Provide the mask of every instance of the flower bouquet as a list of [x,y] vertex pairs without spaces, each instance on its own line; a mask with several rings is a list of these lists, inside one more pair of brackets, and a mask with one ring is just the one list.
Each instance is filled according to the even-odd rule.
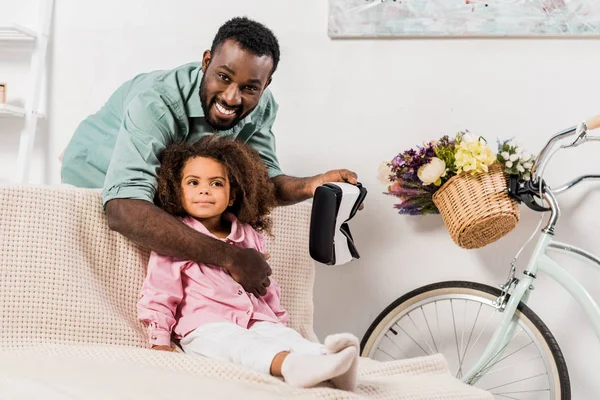
[[455,242],[463,248],[475,248],[482,247],[497,240],[511,231],[519,220],[518,203],[507,195],[508,175],[516,175],[525,180],[530,179],[534,158],[511,140],[499,141],[497,154],[492,150],[483,137],[477,137],[467,131],[460,132],[453,137],[445,136],[437,141],[432,141],[400,153],[389,162],[384,162],[379,169],[379,177],[388,187],[386,194],[394,196],[402,200],[394,206],[400,214],[416,215],[441,214],[447,229]]

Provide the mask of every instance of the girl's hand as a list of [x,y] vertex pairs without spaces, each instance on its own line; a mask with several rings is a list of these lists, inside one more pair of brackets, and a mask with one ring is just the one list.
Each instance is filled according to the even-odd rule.
[[159,350],[171,352],[175,352],[175,348],[174,350],[171,346],[157,345],[153,345],[152,348],[154,350]]

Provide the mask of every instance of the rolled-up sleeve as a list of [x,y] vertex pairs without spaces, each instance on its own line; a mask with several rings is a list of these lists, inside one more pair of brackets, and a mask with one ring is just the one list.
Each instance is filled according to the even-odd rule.
[[262,120],[263,121],[259,129],[248,139],[247,143],[255,149],[260,155],[268,171],[269,177],[272,178],[283,174],[276,153],[276,147],[275,136],[272,130],[273,125],[275,121],[278,108],[277,104],[271,96],[269,96]]
[[160,164],[160,155],[167,145],[172,142],[177,128],[177,121],[168,105],[167,99],[156,90],[148,90],[137,95],[127,106],[106,177],[102,195],[104,207],[108,201],[119,198],[139,199],[153,202],[157,184],[157,175]]
[[146,324],[150,345],[170,345],[171,333],[176,322],[176,311],[184,295],[181,271],[189,266],[192,262],[175,260],[174,258],[151,252],[148,264],[147,275],[142,287],[140,299],[137,304],[138,318]]

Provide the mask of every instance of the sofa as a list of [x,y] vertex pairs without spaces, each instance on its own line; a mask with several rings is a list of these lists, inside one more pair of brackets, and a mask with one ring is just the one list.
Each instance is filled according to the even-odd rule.
[[[149,349],[145,328],[136,317],[136,304],[144,277],[149,252],[109,229],[102,209],[100,191],[66,186],[3,185],[0,191],[0,399],[230,399],[234,398],[265,399],[493,399],[490,394],[462,383],[451,375],[441,355],[379,363],[365,358],[360,360],[358,389],[353,392],[340,391],[327,384],[311,389],[292,388],[280,379],[258,373],[243,367],[180,352],[172,353]],[[270,262],[283,294],[282,302],[290,314],[289,325],[314,342],[312,292],[316,266],[308,253],[308,235],[311,206],[306,202],[290,206],[277,208],[274,213],[274,238],[269,240],[267,249],[271,256]]]

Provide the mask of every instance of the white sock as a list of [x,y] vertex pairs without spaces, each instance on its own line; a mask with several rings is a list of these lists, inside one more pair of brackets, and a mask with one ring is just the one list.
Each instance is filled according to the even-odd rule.
[[359,347],[360,347],[358,338],[349,333],[338,333],[340,334],[329,335],[324,342],[326,354],[335,354],[350,348],[356,348],[356,354],[350,367],[346,372],[332,379],[333,384],[339,389],[352,391],[356,389],[357,385],[358,371]]
[[305,388],[312,387],[322,382],[333,378],[345,373],[350,368],[357,353],[355,348],[351,347],[334,354],[316,355],[304,355],[292,352],[284,360],[281,368],[281,372],[286,382],[293,386]]

